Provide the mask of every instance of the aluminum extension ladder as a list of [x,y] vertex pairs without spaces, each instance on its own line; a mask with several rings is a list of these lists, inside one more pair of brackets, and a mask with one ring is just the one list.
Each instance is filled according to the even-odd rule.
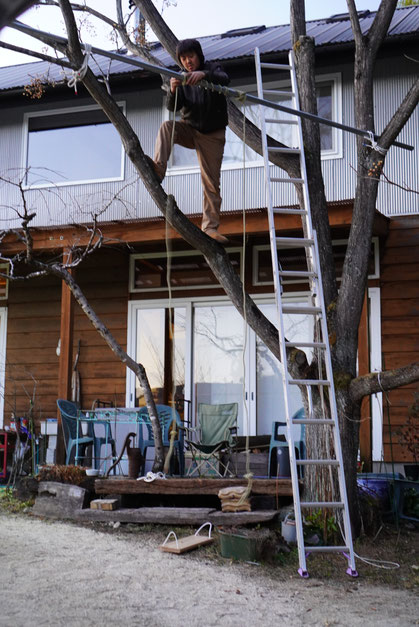
[[[303,577],[308,577],[306,558],[312,552],[342,552],[348,560],[347,574],[357,576],[354,555],[342,456],[328,336],[316,234],[312,227],[301,121],[299,116],[283,119],[269,118],[270,110],[259,105],[264,165],[266,198],[269,222],[270,242],[277,314],[287,429],[299,560],[299,574]],[[259,50],[255,49],[255,57],[258,97],[265,100],[265,96],[285,96],[292,101],[292,108],[300,109],[293,51],[289,52],[289,65],[261,62]],[[328,508],[342,512],[343,524],[343,546],[313,546],[304,544],[302,510]],[[340,496],[333,496],[331,501],[305,502],[300,501],[298,468],[309,465],[325,466],[337,469]],[[328,425],[324,430],[332,428],[335,453],[332,459],[296,459],[293,432],[293,425]],[[287,368],[287,350],[294,348],[320,351],[327,378],[307,380],[292,379]],[[302,178],[271,177],[269,153],[275,152],[299,155]],[[308,337],[296,342],[286,341],[284,327],[284,314],[297,314],[310,316],[317,331],[315,342],[311,330]],[[273,208],[273,189],[275,185],[301,183],[303,191],[304,206],[299,208]],[[299,147],[267,147],[266,123],[274,125],[293,125],[297,132]],[[308,282],[310,287],[310,299],[308,304],[287,304],[282,301],[282,279]],[[277,237],[274,220],[275,214],[300,216],[303,237]],[[290,413],[290,396],[291,386],[306,386],[309,414],[302,419],[293,419]],[[262,69],[270,70],[269,76],[273,77],[273,71],[287,72],[286,78],[291,77],[291,92],[263,88]],[[281,250],[299,247],[305,251],[305,269],[283,269],[281,265]],[[321,418],[313,416],[313,392],[315,385],[323,401]]]

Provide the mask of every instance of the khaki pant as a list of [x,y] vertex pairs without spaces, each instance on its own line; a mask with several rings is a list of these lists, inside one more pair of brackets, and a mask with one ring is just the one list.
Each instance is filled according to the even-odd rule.
[[[212,231],[217,230],[220,220],[221,197],[220,192],[220,173],[225,141],[225,128],[207,134],[201,133],[185,122],[180,121],[175,123],[174,143],[196,151],[200,167],[204,195],[203,202],[203,215],[201,227],[203,231]],[[154,159],[158,173],[163,178],[165,174],[171,150],[172,121],[166,121],[161,126],[156,141]]]

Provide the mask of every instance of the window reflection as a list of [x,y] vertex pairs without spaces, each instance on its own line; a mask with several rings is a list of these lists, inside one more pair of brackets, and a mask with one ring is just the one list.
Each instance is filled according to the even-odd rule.
[[[281,369],[278,361],[258,337],[257,341],[256,353],[257,357],[256,371],[257,375],[257,435],[272,434],[272,421],[286,421]],[[310,328],[313,324],[313,317],[299,314],[284,314],[285,335],[289,341],[296,341],[309,337]],[[299,389],[295,386],[290,386],[291,401],[290,408],[291,415],[302,407],[302,398]],[[277,313],[275,304],[259,305],[261,310],[270,321],[277,326]],[[310,360],[311,349],[304,349]],[[297,427],[295,436],[299,434],[301,428]]]
[[[137,310],[137,345],[136,358],[145,368],[155,402],[161,404],[171,404],[176,398],[183,398],[185,381],[185,324],[186,310],[182,308],[169,309],[165,307]],[[136,406],[146,405],[142,388],[136,380]]]
[[239,415],[238,424],[242,425],[243,371],[243,320],[233,306],[222,306],[216,307],[205,306],[194,308],[194,364],[195,408],[200,403],[217,404],[239,402]]
[[[67,120],[66,114],[59,114],[29,118],[28,123],[27,166],[29,170],[27,175],[26,184],[30,186],[93,180],[98,180],[121,177],[122,147],[118,133],[112,124],[108,121],[93,119],[99,117],[97,111],[88,111],[87,123],[84,119],[84,112],[80,111],[77,124],[73,119]],[[102,113],[100,118],[104,117]]]

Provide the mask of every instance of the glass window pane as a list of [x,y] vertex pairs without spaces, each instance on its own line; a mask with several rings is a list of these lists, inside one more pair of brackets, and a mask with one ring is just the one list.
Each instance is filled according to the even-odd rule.
[[[243,163],[243,145],[241,140],[228,128],[227,129],[223,163]],[[318,115],[327,119],[332,119],[332,89],[333,85],[331,81],[330,83],[321,83],[316,86],[317,95]],[[280,125],[273,123],[268,123],[266,126],[267,133],[291,148],[297,144],[296,137],[296,127],[292,125]],[[329,150],[333,149],[333,139],[332,128],[328,126],[320,125],[321,145],[321,150]],[[259,112],[259,105],[253,104],[246,104],[245,111],[246,115],[258,128],[260,127]],[[292,119],[295,117],[290,114],[272,109],[266,109],[269,113],[269,119]],[[292,108],[292,104],[291,99],[285,96],[277,97],[269,94],[269,99],[282,105]],[[246,161],[259,161],[263,158],[246,145],[245,154]],[[251,95],[258,96],[255,90]]]
[[[66,126],[34,130],[29,130],[28,137],[27,167],[31,168],[28,173],[26,185],[43,185],[51,183],[56,183],[113,178],[121,177],[121,142],[118,134],[112,123],[101,123],[99,124],[86,124],[78,126]],[[56,119],[64,116],[50,116]]]
[[[258,337],[256,350],[257,360],[256,366],[257,370],[257,435],[270,435],[272,431],[272,421],[286,421],[284,405],[284,399],[281,369],[278,361]],[[312,316],[285,314],[284,319],[285,333],[288,340],[293,341],[304,339],[306,340],[312,328]],[[299,389],[295,386],[291,386],[291,415],[302,407],[302,398]],[[259,305],[261,310],[273,324],[277,325],[277,314],[275,304]],[[300,433],[300,427],[296,426],[294,436],[298,437]],[[311,354],[305,349],[309,359]]]
[[[170,310],[166,308],[151,308],[137,311],[137,343],[136,360],[143,365],[146,371],[155,402],[161,404],[170,404],[173,398],[183,398],[185,379],[185,326],[186,312],[185,308],[178,308]],[[143,392],[136,380],[136,406],[140,406],[145,404]]]
[[[201,287],[218,286],[218,282],[201,253],[189,255],[172,255],[170,258],[170,282],[172,289],[193,289]],[[168,269],[166,256],[158,256],[152,257],[149,256],[145,257],[139,257],[134,259],[134,282],[133,289],[136,291],[156,291],[167,290]],[[240,273],[240,252],[230,252],[229,257],[232,264],[238,274]]]
[[243,391],[243,320],[233,306],[221,306],[217,307],[203,306],[194,308],[194,329],[193,333],[194,351],[194,366],[195,408],[200,403],[217,404],[237,402],[239,406],[238,430],[242,432],[243,411],[242,407]]

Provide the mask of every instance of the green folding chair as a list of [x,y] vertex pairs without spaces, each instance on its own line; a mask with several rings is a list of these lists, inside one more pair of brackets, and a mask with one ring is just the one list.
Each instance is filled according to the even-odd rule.
[[230,466],[232,455],[236,447],[237,439],[237,425],[238,403],[209,405],[201,402],[198,406],[198,428],[185,427],[186,434],[185,441],[191,453],[192,461],[187,476],[199,475],[199,476],[211,474],[219,477],[236,476],[236,470],[231,471]]

